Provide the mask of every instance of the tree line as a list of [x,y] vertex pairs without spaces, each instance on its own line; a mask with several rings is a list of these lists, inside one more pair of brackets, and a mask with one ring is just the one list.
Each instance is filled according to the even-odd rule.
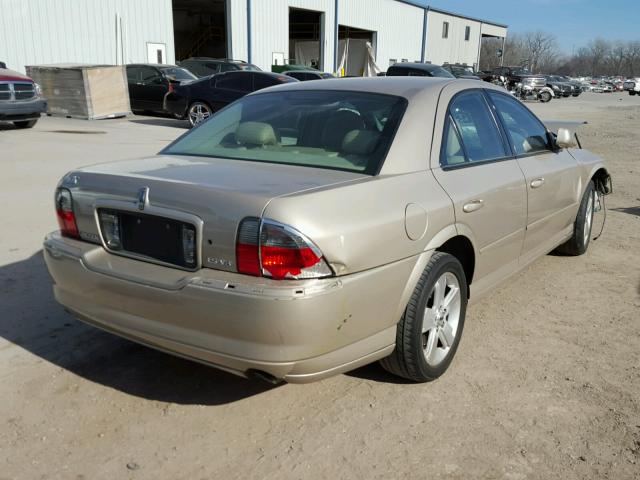
[[[616,76],[631,77],[640,75],[640,40],[630,41],[611,41],[598,38],[593,40],[587,45],[579,48],[570,55],[563,54],[555,35],[540,31],[512,35],[507,38],[502,52],[504,65],[520,65],[528,67],[533,73],[554,73],[575,76]],[[489,70],[500,65],[501,58],[496,53],[502,46],[502,40],[493,38],[483,40],[481,47],[480,70]]]

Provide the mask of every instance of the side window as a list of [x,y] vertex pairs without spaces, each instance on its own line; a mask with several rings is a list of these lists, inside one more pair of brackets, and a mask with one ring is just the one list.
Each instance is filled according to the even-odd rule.
[[204,75],[210,75],[221,72],[221,66],[219,63],[215,62],[211,62],[203,64]]
[[153,83],[158,82],[161,78],[160,73],[156,69],[149,67],[140,67],[141,77],[141,81],[144,83]]
[[494,104],[501,120],[506,130],[515,153],[519,155],[544,151],[551,150],[546,129],[542,123],[523,105],[518,100],[497,92],[487,91]]
[[128,83],[136,83],[140,81],[139,71],[139,67],[127,67],[126,69],[127,73],[127,77]]
[[251,74],[247,72],[230,72],[226,73],[216,80],[216,88],[237,91],[248,92],[252,91],[252,83]]
[[227,64],[221,64],[219,68],[219,71],[222,72],[233,71],[238,70],[238,68],[232,64]]
[[[483,94],[479,91],[469,91],[456,95],[449,105],[449,118],[454,122],[462,144],[462,149],[466,154],[466,162],[476,162],[502,158],[508,155],[500,133]],[[455,140],[451,139],[452,149],[455,149]],[[450,140],[446,136],[446,143]]]
[[444,132],[441,153],[441,158],[440,162],[442,166],[450,166],[464,163],[466,160],[464,151],[457,132],[453,124],[451,117],[447,115]]

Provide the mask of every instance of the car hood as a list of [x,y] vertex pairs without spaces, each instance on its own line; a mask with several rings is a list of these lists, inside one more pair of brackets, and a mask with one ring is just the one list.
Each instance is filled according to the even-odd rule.
[[15,71],[8,69],[0,69],[0,81],[22,81],[33,82],[32,79]]

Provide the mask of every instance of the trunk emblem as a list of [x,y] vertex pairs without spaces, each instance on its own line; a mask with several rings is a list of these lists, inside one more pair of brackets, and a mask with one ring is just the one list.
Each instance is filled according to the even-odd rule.
[[142,187],[138,192],[137,206],[139,210],[143,211],[145,208],[149,203],[149,187]]

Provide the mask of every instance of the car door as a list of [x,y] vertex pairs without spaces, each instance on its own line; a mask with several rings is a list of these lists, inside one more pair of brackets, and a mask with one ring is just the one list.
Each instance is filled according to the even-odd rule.
[[141,89],[140,67],[134,65],[130,65],[126,67],[127,76],[128,88],[130,103],[130,107],[132,111],[141,110],[145,107],[141,103],[141,98],[142,94]]
[[157,68],[148,66],[140,66],[141,78],[140,101],[144,110],[158,111],[162,111],[164,95],[168,92],[168,82]]
[[211,89],[211,96],[207,99],[215,112],[219,109],[251,92],[253,87],[252,74],[244,71],[234,71],[217,75],[211,79],[211,84],[215,87]]
[[551,136],[540,120],[518,100],[501,92],[488,90],[488,95],[507,134],[511,148],[526,179],[528,203],[526,232],[522,255],[522,262],[528,262],[552,249],[570,233],[576,216],[581,188],[580,176],[577,172],[578,164],[574,157],[565,149],[554,149]]
[[505,139],[481,88],[461,90],[455,81],[444,88],[440,97],[431,157],[433,174],[452,200],[454,207],[456,226],[459,234],[467,236],[473,242],[476,253],[476,260],[472,286],[472,292],[479,295],[517,270],[523,241],[526,221],[526,191],[524,177],[516,160],[511,154]]

